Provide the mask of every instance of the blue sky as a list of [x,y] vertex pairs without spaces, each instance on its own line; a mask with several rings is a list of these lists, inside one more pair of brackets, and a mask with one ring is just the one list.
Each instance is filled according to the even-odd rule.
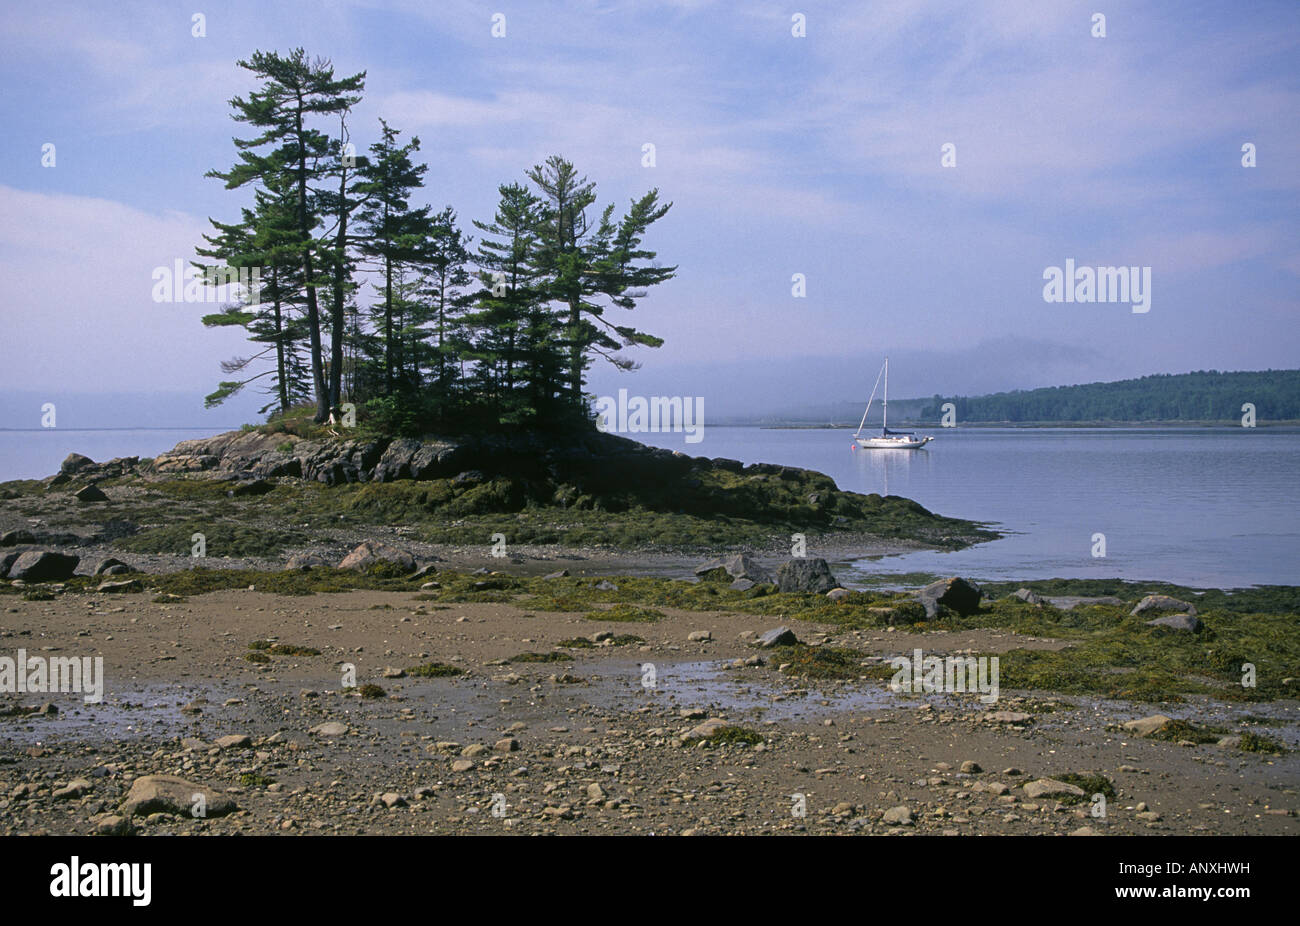
[[[1300,3],[871,2],[867,3],[573,2],[142,3],[49,3],[0,12],[3,136],[0,140],[0,269],[7,284],[0,352],[0,390],[193,393],[197,401],[221,377],[218,361],[245,350],[236,333],[203,329],[199,306],[153,304],[151,269],[190,257],[209,216],[231,220],[243,200],[202,173],[234,162],[228,99],[252,86],[234,61],[258,49],[304,48],[332,59],[340,73],[368,71],[366,97],[349,122],[359,149],[373,141],[380,116],[423,141],[430,203],[457,207],[463,221],[491,216],[497,188],[552,152],[570,157],[617,204],[654,186],[675,205],[647,242],[681,271],[637,308],[635,324],[667,339],[633,375],[593,370],[593,390],[703,396],[714,413],[863,398],[888,352],[895,396],[984,391],[1192,370],[1296,367],[1300,343]],[[1126,305],[1044,303],[1042,271],[1065,262],[1152,267],[1152,311],[1134,315]],[[791,274],[806,274],[807,298],[791,297]],[[1258,167],[1241,167],[1243,143],[1256,144]],[[956,145],[957,166],[940,167],[941,145]],[[1095,10],[1106,14],[1106,38],[1090,35]],[[206,38],[190,35],[193,12],[206,15]],[[807,37],[791,36],[791,15],[806,15]],[[506,37],[490,36],[494,12],[506,14]],[[43,143],[56,144],[56,167],[41,167]],[[656,166],[641,166],[643,143],[656,145]],[[251,419],[248,401],[222,418]]]

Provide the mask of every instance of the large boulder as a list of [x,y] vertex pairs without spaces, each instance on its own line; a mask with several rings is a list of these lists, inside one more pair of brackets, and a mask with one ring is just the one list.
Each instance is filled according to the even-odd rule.
[[759,564],[748,553],[738,553],[706,563],[695,569],[695,575],[701,578],[721,581],[728,580],[747,580],[754,584],[773,583],[773,577],[767,569]]
[[60,469],[60,473],[69,476],[74,475],[81,471],[94,466],[94,461],[89,457],[76,453],[70,453],[61,464]]
[[1154,612],[1178,612],[1189,615],[1196,615],[1196,608],[1192,603],[1164,595],[1149,595],[1141,599],[1130,612],[1131,616],[1139,616]]
[[796,635],[787,627],[782,626],[765,632],[757,638],[756,645],[761,648],[770,648],[780,646],[791,646],[799,643]]
[[20,579],[26,581],[63,581],[71,578],[80,560],[79,556],[47,551],[30,551],[20,554],[10,567],[8,573],[8,579]]
[[92,574],[96,576],[105,575],[116,575],[134,572],[136,571],[132,566],[112,557],[107,557],[97,563]]
[[[212,789],[173,775],[147,775],[134,780],[119,813],[124,817],[162,813],[177,815],[214,817],[226,815],[239,808],[232,799]],[[197,811],[201,805],[202,815]]]
[[779,568],[777,575],[777,584],[780,592],[799,592],[821,594],[841,586],[830,571],[827,562],[821,558],[792,558]]
[[978,612],[982,594],[979,585],[959,577],[952,577],[932,583],[921,590],[917,595],[917,600],[925,607],[927,619],[932,619],[938,617],[940,607],[944,607],[964,616]]
[[0,536],[0,547],[33,544],[37,542],[35,537],[30,530],[23,529],[14,529],[3,532]]
[[81,502],[100,502],[107,501],[109,498],[105,492],[93,483],[74,493],[74,497]]
[[1190,614],[1171,614],[1162,616],[1146,622],[1147,626],[1155,626],[1168,628],[1173,630],[1196,633],[1200,631],[1202,623],[1198,617]]
[[381,563],[390,563],[401,567],[408,572],[414,572],[417,564],[414,556],[408,552],[384,543],[375,541],[366,541],[359,545],[340,561],[337,568],[363,571]]
[[399,438],[391,442],[383,453],[375,467],[371,477],[373,481],[382,482],[413,478],[411,465],[416,453],[422,449],[421,441],[409,438]]
[[294,554],[289,557],[285,567],[285,571],[307,571],[316,567],[329,567],[329,563],[321,554],[308,552]]

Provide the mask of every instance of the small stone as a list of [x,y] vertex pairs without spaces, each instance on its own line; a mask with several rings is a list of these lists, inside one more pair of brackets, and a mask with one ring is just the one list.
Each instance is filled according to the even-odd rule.
[[231,734],[220,738],[214,741],[214,745],[221,749],[238,748],[248,748],[252,746],[252,739],[247,735]]
[[884,813],[882,820],[885,824],[893,826],[910,826],[914,825],[914,816],[912,810],[904,805],[899,805],[888,810]]
[[1155,714],[1146,717],[1128,721],[1121,724],[1124,729],[1134,732],[1143,737],[1149,737],[1159,732],[1172,722],[1172,718],[1162,714]]
[[1075,796],[1084,796],[1085,792],[1075,785],[1048,778],[1041,778],[1027,783],[1022,787],[1029,798],[1036,799],[1046,797]]
[[395,807],[407,806],[407,800],[400,794],[393,792],[388,792],[381,795],[380,801],[388,808],[391,809]]
[[961,772],[967,774],[978,774],[983,771],[982,767],[977,763],[972,760],[967,760],[961,763],[960,770]]
[[62,800],[79,798],[93,789],[93,784],[88,780],[84,778],[79,778],[73,780],[67,785],[52,792],[51,797],[55,800]]
[[344,735],[348,732],[349,728],[346,724],[335,721],[333,722],[326,722],[311,728],[308,733],[331,737]]
[[695,631],[690,633],[687,638],[689,642],[710,642],[712,639],[712,635],[710,631],[704,630],[702,631]]

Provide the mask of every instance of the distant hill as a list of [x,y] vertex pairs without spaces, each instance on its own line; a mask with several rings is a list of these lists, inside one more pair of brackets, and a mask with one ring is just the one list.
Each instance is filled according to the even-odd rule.
[[1240,421],[1244,403],[1254,404],[1257,420],[1300,420],[1300,370],[1271,370],[1249,372],[1200,371],[1181,374],[1159,374],[1115,382],[1041,388],[971,397],[933,397],[919,410],[917,423],[939,424],[944,402],[955,405],[957,423],[990,423]]

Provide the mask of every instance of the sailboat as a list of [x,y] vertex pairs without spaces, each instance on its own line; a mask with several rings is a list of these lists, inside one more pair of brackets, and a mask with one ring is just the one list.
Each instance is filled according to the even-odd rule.
[[[927,436],[918,438],[913,432],[891,431],[887,426],[888,362],[887,356],[874,386],[858,430],[854,436],[856,446],[865,449],[890,449],[913,450],[922,448],[934,438]],[[884,397],[882,401],[882,431],[879,437],[862,437],[862,431],[876,391],[880,384],[882,375],[884,379]]]

